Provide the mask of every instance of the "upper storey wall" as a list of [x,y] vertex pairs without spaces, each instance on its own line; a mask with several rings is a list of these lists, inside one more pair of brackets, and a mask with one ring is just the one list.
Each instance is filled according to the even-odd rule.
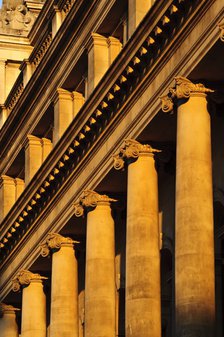
[[31,1],[27,2],[22,0],[4,0],[2,7],[0,10],[0,104],[4,104],[5,100],[12,88],[20,72],[19,67],[23,60],[29,58],[30,55],[33,49],[28,38],[28,35],[43,5],[43,3],[39,1]]

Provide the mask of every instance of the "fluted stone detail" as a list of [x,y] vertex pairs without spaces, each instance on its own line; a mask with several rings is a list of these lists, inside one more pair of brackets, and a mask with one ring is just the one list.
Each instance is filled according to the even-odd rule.
[[40,281],[48,278],[42,276],[39,274],[35,274],[27,270],[21,270],[12,281],[12,290],[15,292],[19,291],[20,289],[24,287],[29,286],[32,281]]
[[91,210],[95,208],[99,202],[101,203],[105,203],[116,202],[116,200],[111,198],[106,195],[101,195],[94,191],[90,190],[85,190],[79,199],[79,201],[74,205],[75,209],[75,215],[78,217],[80,217],[84,215],[84,211],[87,210]]
[[120,149],[119,153],[114,155],[113,157],[114,161],[114,168],[117,170],[123,169],[125,165],[125,163],[127,163],[130,161],[137,160],[140,154],[152,154],[152,157],[155,152],[160,152],[162,151],[152,148],[150,145],[146,144],[142,144],[137,141],[133,139],[126,139],[124,142],[124,146]]
[[0,303],[0,317],[1,317],[6,313],[14,313],[16,311],[20,311],[20,309],[16,308],[11,305],[6,304],[4,303]]
[[174,78],[175,82],[175,86],[172,88],[170,88],[168,94],[161,97],[160,98],[162,102],[162,111],[166,113],[172,113],[174,105],[178,99],[188,99],[191,95],[192,94],[205,94],[213,92],[213,90],[206,88],[203,84],[199,83],[196,84],[191,82],[191,81],[184,77],[176,77]]
[[76,243],[80,243],[77,241],[75,241],[68,237],[64,237],[61,235],[57,233],[49,233],[44,243],[40,245],[41,250],[41,254],[43,257],[47,257],[52,252],[60,250],[62,246],[70,246],[75,244]]

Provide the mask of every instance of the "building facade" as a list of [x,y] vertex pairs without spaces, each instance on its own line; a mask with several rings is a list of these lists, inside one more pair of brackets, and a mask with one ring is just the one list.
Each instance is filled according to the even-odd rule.
[[224,337],[224,283],[223,279],[224,235],[224,61],[224,5],[222,0],[53,0],[43,1],[5,0],[0,11],[0,282],[1,317],[0,322],[0,337],[9,337],[220,337]]

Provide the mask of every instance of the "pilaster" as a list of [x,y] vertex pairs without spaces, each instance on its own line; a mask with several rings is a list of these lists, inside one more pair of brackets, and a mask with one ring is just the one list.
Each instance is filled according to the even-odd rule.
[[96,86],[107,70],[109,66],[108,47],[108,45],[107,38],[101,35],[96,33],[92,33],[90,45],[88,51],[88,95],[90,95]]
[[25,185],[27,185],[30,181],[41,165],[42,163],[42,150],[41,139],[35,136],[31,135],[27,135],[27,141],[25,145]]
[[73,119],[73,100],[72,93],[64,89],[60,88],[58,88],[56,94],[54,102],[54,126],[53,143],[56,144]]
[[53,146],[51,140],[46,138],[42,138],[41,140],[42,150],[42,162],[44,162],[44,161],[51,151]]
[[85,102],[85,98],[84,97],[81,93],[74,91],[73,94],[73,118],[75,117]]
[[15,202],[16,198],[16,191],[14,178],[10,177],[6,175],[2,175],[0,179],[0,222],[1,222],[11,208]]
[[111,65],[112,64],[114,60],[120,52],[122,48],[122,46],[121,42],[117,38],[110,36],[107,41],[108,43],[109,60],[109,65]]
[[153,4],[154,2],[154,0],[128,0],[128,36],[130,37],[134,32],[137,27]]

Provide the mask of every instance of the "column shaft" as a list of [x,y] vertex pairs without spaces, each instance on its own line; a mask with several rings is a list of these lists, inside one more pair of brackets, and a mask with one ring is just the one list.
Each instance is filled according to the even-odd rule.
[[28,287],[23,288],[22,301],[22,318],[21,337],[46,337],[46,298],[43,289],[43,285],[41,280],[37,281],[31,281]]
[[53,253],[52,260],[52,279],[51,302],[51,310],[50,333],[50,337],[78,337],[78,280],[77,261],[74,254],[74,250],[73,245],[62,245],[59,251]]
[[126,250],[126,337],[161,337],[161,315],[160,292],[160,261],[159,238],[158,207],[158,198],[157,175],[153,155],[152,153],[142,153],[137,160],[128,166],[128,189],[127,212],[127,227]]
[[111,214],[111,210],[108,202],[98,202],[97,207],[87,215],[87,235],[86,258],[86,272],[85,295],[85,337],[115,337],[115,264],[114,241],[114,222]]
[[19,336],[18,331],[18,327],[16,321],[16,316],[15,311],[11,310],[9,311],[4,311],[3,313],[3,317],[0,318],[0,329],[1,337],[17,337]]
[[210,117],[207,110],[207,106],[206,95],[202,93],[191,93],[189,100],[178,107],[177,138],[176,195],[176,217],[175,240],[175,278],[176,300],[176,336],[180,337],[191,336],[197,337],[201,336],[206,337],[210,337],[214,336],[214,317],[215,313],[214,294],[214,248],[213,215],[212,179],[211,156],[211,148]]

